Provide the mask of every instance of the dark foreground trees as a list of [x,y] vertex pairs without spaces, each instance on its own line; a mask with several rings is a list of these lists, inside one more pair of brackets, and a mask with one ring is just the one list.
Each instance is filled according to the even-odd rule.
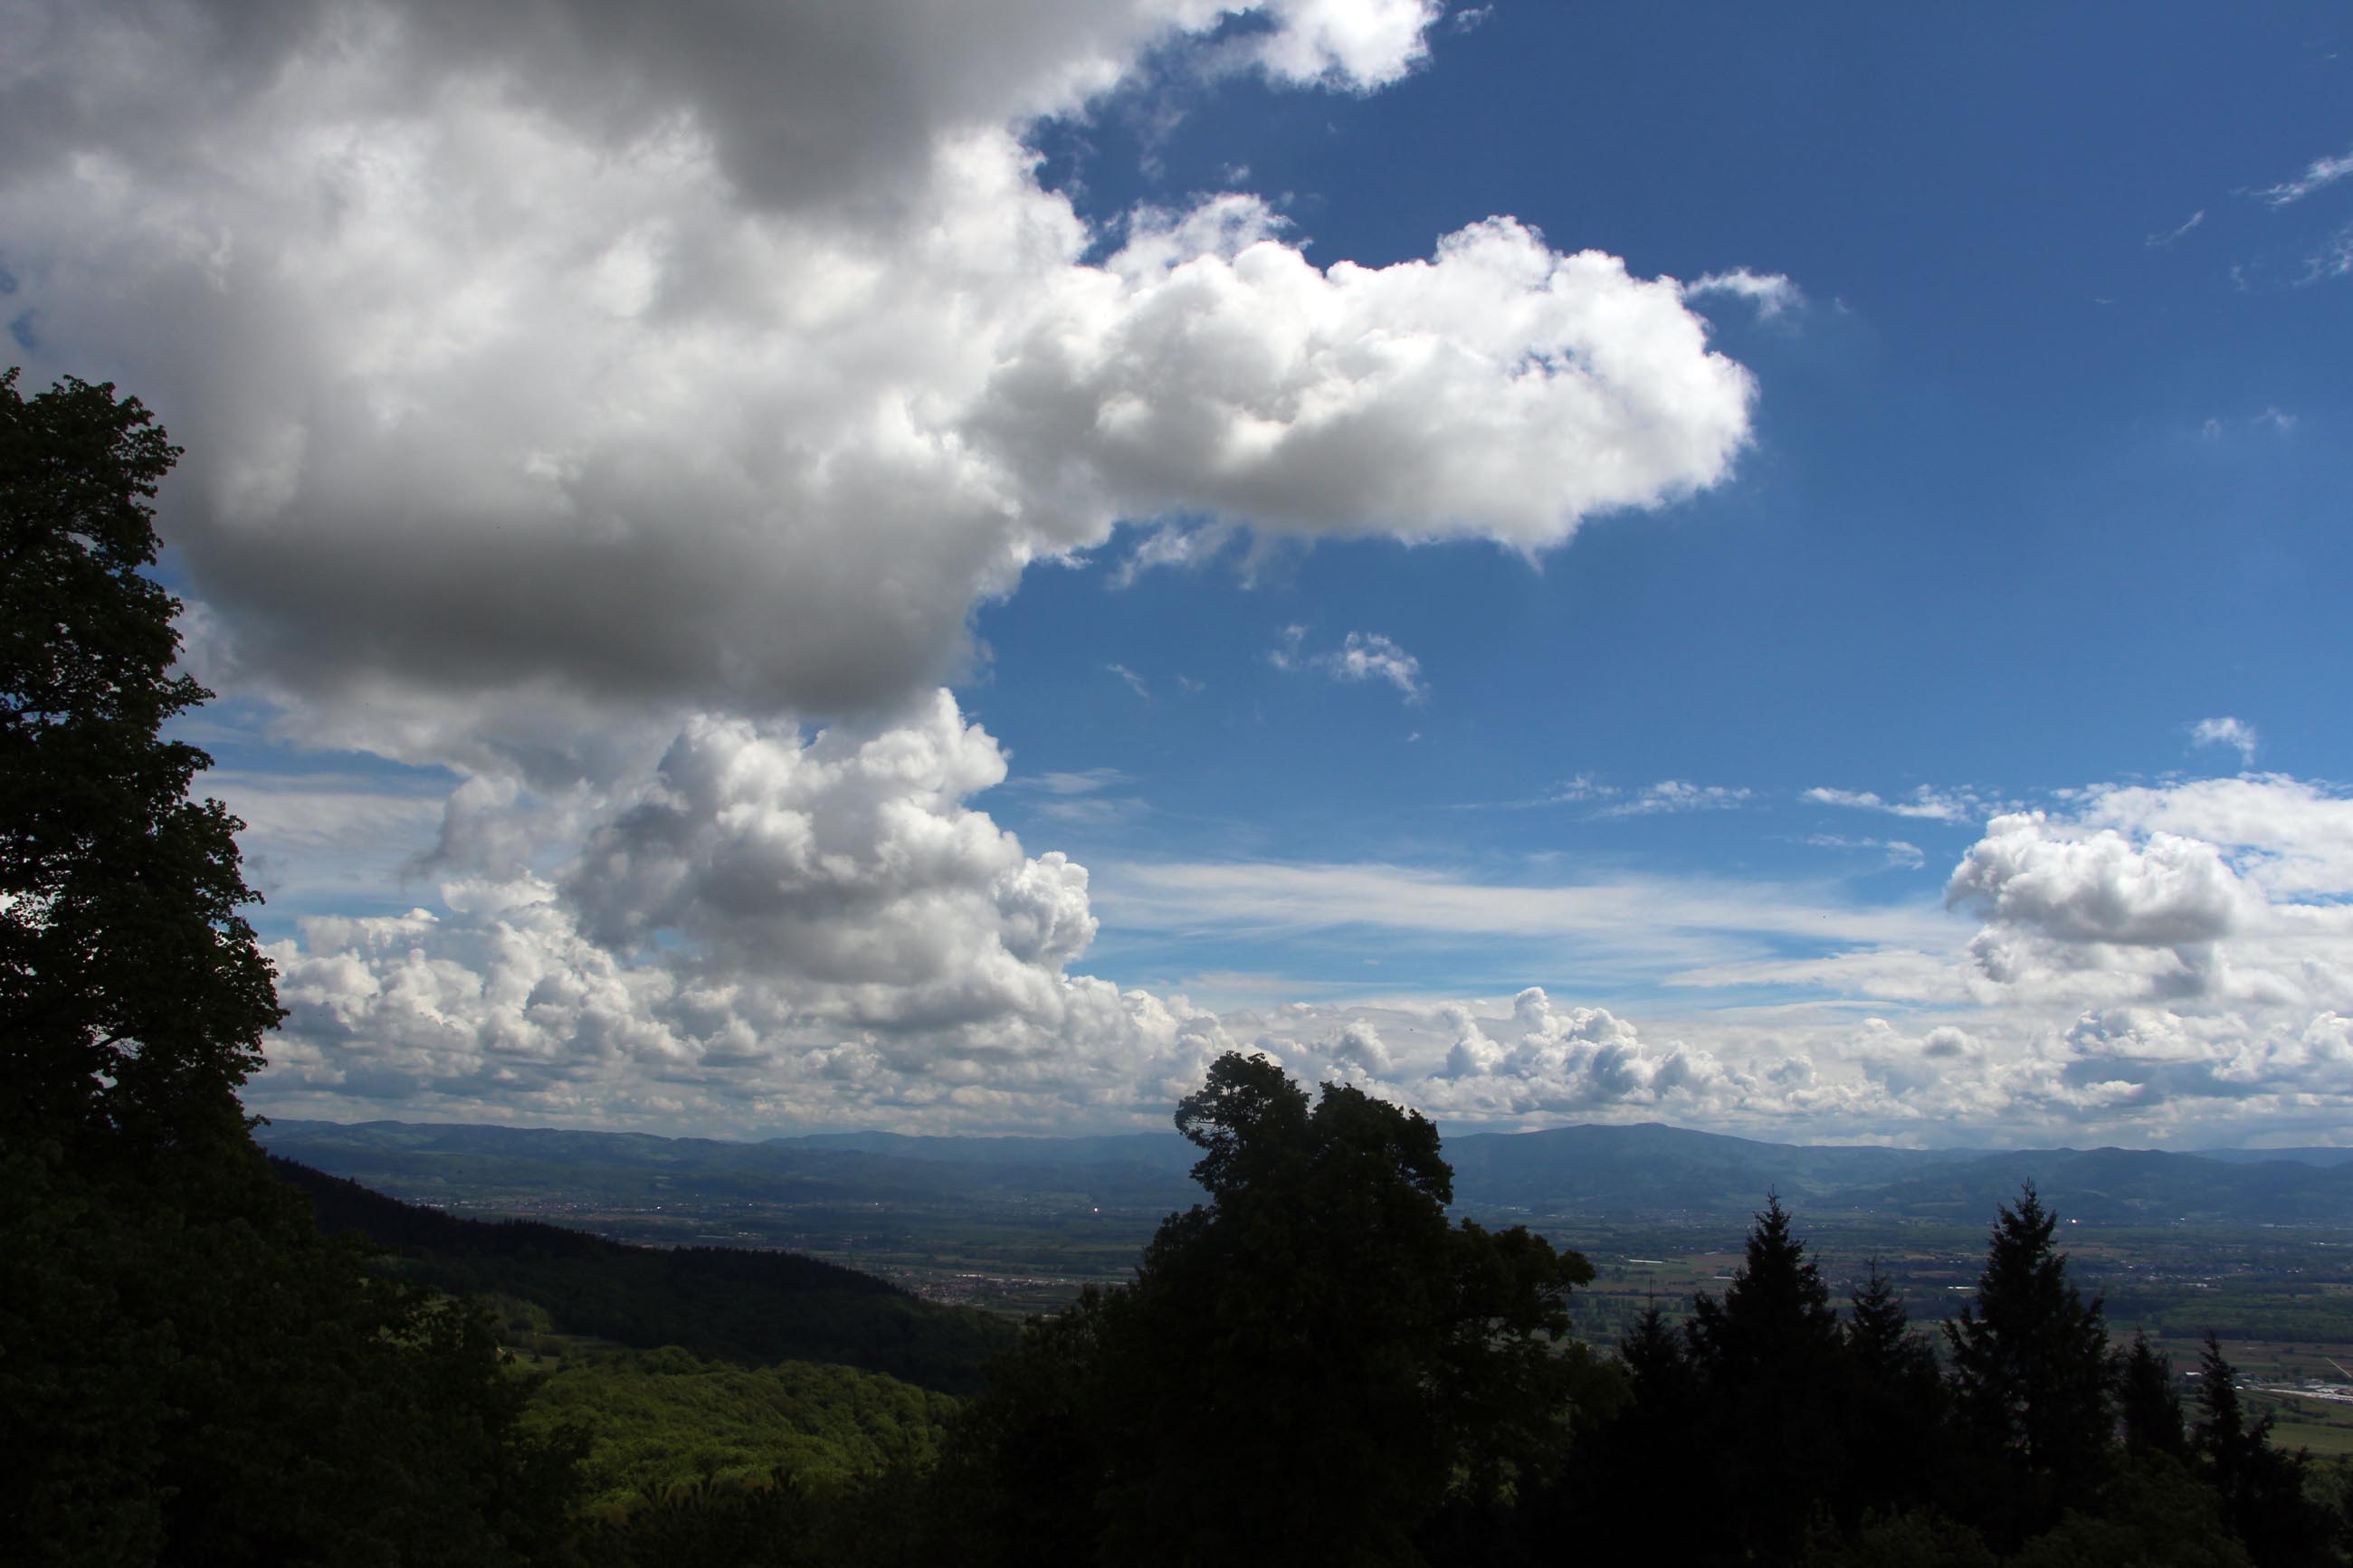
[[2187,1426],[2171,1371],[2146,1339],[2121,1355],[2110,1352],[2101,1301],[2083,1298],[2054,1244],[2055,1220],[2031,1188],[1999,1215],[1976,1295],[1943,1331],[1951,1356],[1943,1370],[1876,1264],[1839,1323],[1823,1281],[1778,1201],[1757,1215],[1743,1263],[1721,1298],[1696,1297],[1680,1331],[1654,1308],[1622,1347],[1633,1397],[1577,1447],[1553,1489],[1537,1495],[1508,1556],[1472,1561],[1558,1562],[1558,1542],[1574,1541],[1600,1559],[1643,1558],[1694,1563],[1936,1564],[1947,1568],[2169,1564],[2180,1568],[2342,1563],[2348,1559],[2341,1507],[2310,1498],[2306,1462],[2271,1447],[2239,1411],[2229,1368],[2211,1347],[2197,1418]]
[[1607,1381],[1567,1340],[1566,1295],[1592,1276],[1586,1261],[1518,1228],[1498,1234],[1446,1218],[1452,1178],[1429,1121],[1347,1086],[1324,1085],[1315,1103],[1266,1058],[1228,1054],[1177,1110],[1177,1125],[1204,1152],[1194,1172],[1210,1201],[1165,1223],[1130,1286],[1090,1295],[1062,1318],[1038,1324],[964,1424],[944,1496],[966,1561],[1146,1563],[1418,1563],[1417,1535],[1449,1510],[1471,1515],[1504,1503],[1564,1463],[1582,1387]]
[[11,1457],[0,1469],[0,1559],[13,1563],[525,1562],[562,1527],[569,1450],[522,1437],[515,1419],[528,1390],[499,1371],[497,1345],[478,1312],[368,1277],[357,1251],[320,1238],[302,1199],[269,1178],[236,1094],[279,1016],[270,968],[239,911],[255,899],[241,876],[233,816],[187,792],[207,758],[162,730],[208,694],[175,668],[177,602],[144,574],[157,558],[149,502],[177,454],[136,400],[72,380],[28,399],[0,375],[0,1425]]

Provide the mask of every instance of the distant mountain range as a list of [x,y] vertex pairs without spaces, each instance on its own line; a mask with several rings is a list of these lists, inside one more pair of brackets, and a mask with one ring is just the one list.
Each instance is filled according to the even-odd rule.
[[[2189,1153],[2124,1150],[1932,1151],[1778,1144],[1645,1123],[1455,1136],[1445,1142],[1461,1207],[1616,1218],[1746,1216],[1773,1190],[1799,1215],[1988,1220],[2030,1180],[2062,1214],[2092,1224],[2211,1223],[2353,1226],[2353,1150],[2316,1148]],[[786,1204],[871,1203],[937,1205],[1072,1204],[1179,1208],[1199,1197],[1187,1174],[1198,1152],[1173,1132],[1071,1138],[913,1137],[882,1133],[827,1134],[754,1142],[454,1124],[341,1123],[275,1121],[257,1133],[270,1152],[412,1201],[486,1205],[522,1199],[647,1205],[675,1198]]]

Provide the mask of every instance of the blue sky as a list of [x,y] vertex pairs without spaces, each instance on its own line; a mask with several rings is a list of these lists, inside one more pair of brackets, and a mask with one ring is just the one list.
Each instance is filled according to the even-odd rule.
[[[0,168],[0,247],[27,374],[110,376],[151,401],[191,455],[161,510],[196,667],[224,695],[197,727],[247,837],[293,1016],[253,1100],[280,1112],[761,1131],[829,1126],[1055,1131],[1146,1124],[1224,1047],[1370,1085],[1462,1128],[1653,1119],[1790,1139],[2175,1143],[2326,1141],[2353,1112],[2353,696],[2342,600],[2353,570],[2347,363],[2353,359],[2353,29],[2329,6],[1973,11],[1323,0],[974,8],[946,25],[882,4],[822,37],[787,8],[685,6],[674,38],[629,36],[585,0],[509,24],[322,0],[268,40],[195,2],[115,24],[57,9],[22,55],[140,115],[67,114]],[[190,88],[191,57],[248,97]]]

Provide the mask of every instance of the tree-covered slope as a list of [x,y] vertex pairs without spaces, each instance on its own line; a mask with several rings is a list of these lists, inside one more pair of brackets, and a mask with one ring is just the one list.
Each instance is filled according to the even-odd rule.
[[502,1295],[538,1305],[558,1332],[591,1336],[642,1350],[678,1345],[697,1355],[754,1364],[790,1360],[846,1364],[955,1394],[977,1388],[983,1361],[1012,1342],[1010,1326],[976,1311],[926,1303],[878,1279],[797,1254],[718,1248],[659,1249],[627,1246],[554,1225],[468,1220],[409,1205],[290,1161],[272,1158],[273,1170],[311,1196],[323,1230],[359,1233],[393,1250],[404,1277],[456,1295]]
[[956,1403],[945,1395],[881,1374],[844,1366],[790,1362],[758,1368],[703,1360],[676,1348],[573,1358],[534,1388],[525,1425],[551,1434],[568,1425],[585,1432],[589,1447],[583,1470],[583,1504],[593,1512],[611,1512],[660,1500],[678,1488],[710,1483],[762,1483],[779,1471],[804,1487],[839,1486],[898,1462],[927,1467],[934,1457]]

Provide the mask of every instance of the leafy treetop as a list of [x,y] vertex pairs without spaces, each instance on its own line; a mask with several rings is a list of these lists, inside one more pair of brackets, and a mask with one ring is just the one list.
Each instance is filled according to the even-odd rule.
[[242,1142],[236,1087],[261,1063],[261,1037],[280,1020],[272,973],[239,910],[259,899],[243,879],[234,834],[243,826],[216,801],[188,799],[190,783],[211,761],[198,747],[163,738],[164,723],[210,696],[192,677],[175,671],[179,602],[144,573],[158,558],[150,500],[179,455],[138,400],[71,378],[27,400],[12,369],[0,376],[0,1068],[10,1087],[0,1135],[111,1147],[122,1155]]

